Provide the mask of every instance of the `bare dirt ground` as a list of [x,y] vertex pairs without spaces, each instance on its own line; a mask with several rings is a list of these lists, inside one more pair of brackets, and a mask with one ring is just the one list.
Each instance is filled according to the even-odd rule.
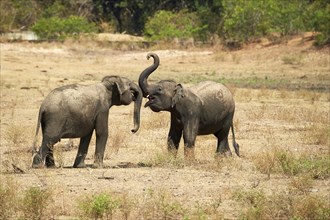
[[[52,188],[56,210],[55,219],[76,219],[77,201],[86,195],[109,191],[118,194],[125,194],[142,204],[150,190],[167,192],[173,200],[178,201],[188,209],[194,210],[198,207],[213,207],[218,215],[211,218],[238,219],[241,213],[241,204],[232,197],[237,190],[262,189],[267,195],[288,191],[291,179],[284,174],[272,174],[270,179],[264,174],[257,170],[253,162],[253,156],[277,146],[297,153],[310,152],[329,154],[329,140],[322,141],[316,140],[312,128],[326,124],[329,132],[330,70],[329,48],[318,50],[312,47],[310,43],[299,40],[280,45],[264,47],[260,45],[253,45],[238,51],[228,51],[215,48],[167,49],[115,49],[92,42],[70,43],[1,43],[1,131],[0,158],[1,182],[11,177],[21,191],[33,186]],[[146,61],[146,54],[150,51],[157,52],[162,62],[157,71],[151,75],[150,80],[173,79],[187,86],[206,79],[224,82],[233,92],[236,103],[235,124],[237,141],[240,145],[242,157],[225,158],[219,161],[214,156],[217,140],[211,135],[197,138],[195,154],[198,162],[191,164],[161,164],[161,157],[166,154],[166,140],[169,127],[169,113],[155,113],[144,107],[141,112],[141,128],[137,134],[130,133],[133,123],[132,114],[134,105],[115,107],[110,110],[109,122],[110,132],[106,150],[105,165],[104,169],[72,169],[79,139],[75,140],[71,147],[65,139],[56,145],[55,158],[57,169],[30,169],[32,156],[28,151],[32,144],[37,121],[38,109],[42,101],[51,90],[59,86],[75,83],[88,84],[97,82],[107,75],[118,75],[128,77],[136,82],[140,73],[153,61]],[[329,198],[330,182],[327,178],[313,180],[312,195]],[[95,142],[93,138],[86,163],[92,164]],[[23,170],[24,174],[15,172],[13,164]],[[178,157],[183,158],[182,145]],[[135,214],[132,219],[139,218],[139,214]],[[327,140],[330,134],[325,134]]]

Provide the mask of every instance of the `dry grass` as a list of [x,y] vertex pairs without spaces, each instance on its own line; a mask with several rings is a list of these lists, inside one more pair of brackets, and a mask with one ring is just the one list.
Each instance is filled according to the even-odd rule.
[[254,189],[255,190],[241,190],[236,192],[234,197],[243,204],[243,211],[241,215],[242,219],[268,220],[275,219],[328,219],[330,216],[330,205],[329,201],[325,198],[317,198],[314,196],[308,194],[302,196],[293,194],[279,193],[278,192],[271,195],[266,195],[263,191]]
[[[117,205],[103,212],[113,212],[112,219],[139,219],[143,218],[182,219],[329,219],[329,203],[325,198],[329,190],[329,94],[290,86],[291,82],[298,86],[324,84],[328,78],[328,55],[320,51],[306,50],[300,58],[297,48],[269,47],[256,50],[226,51],[216,51],[211,55],[169,50],[161,51],[161,65],[151,79],[155,80],[172,78],[190,85],[202,80],[228,81],[236,101],[235,124],[236,138],[239,143],[242,157],[215,157],[216,139],[213,135],[197,137],[195,152],[196,161],[187,163],[183,158],[183,140],[176,159],[168,155],[166,144],[170,117],[168,113],[155,113],[143,107],[141,111],[141,128],[137,134],[130,135],[132,108],[120,107],[111,109],[109,128],[110,133],[104,163],[112,165],[99,169],[70,169],[66,165],[72,165],[77,151],[77,144],[72,147],[66,147],[65,140],[54,147],[55,160],[59,168],[53,169],[30,169],[31,153],[27,152],[33,140],[36,119],[39,106],[44,96],[54,87],[74,83],[90,84],[97,82],[105,75],[120,74],[136,81],[141,71],[152,62],[145,59],[146,51],[118,51],[105,45],[100,46],[92,42],[80,43],[66,42],[62,44],[12,44],[2,47],[4,55],[1,61],[6,65],[1,78],[1,149],[1,176],[0,199],[5,198],[0,207],[7,210],[6,218],[23,218],[23,207],[18,205],[30,187],[40,186],[36,195],[44,195],[42,190],[48,190],[52,199],[43,213],[43,219],[80,218],[77,205],[84,196],[95,198],[101,193],[110,194]],[[86,163],[92,163],[95,141],[93,136]],[[122,161],[139,166],[111,168]],[[24,170],[24,175],[14,170],[13,164]],[[11,180],[8,184],[3,182],[8,176]],[[247,85],[257,89],[239,88]],[[232,196],[240,188],[239,196]],[[27,90],[20,87],[32,87]],[[232,150],[231,137],[229,143]]]
[[271,173],[280,173],[290,177],[295,176],[301,174],[308,175],[316,179],[325,179],[330,177],[330,159],[329,154],[324,154],[322,151],[316,154],[311,151],[295,153],[290,150],[281,148],[273,148],[269,150],[257,154],[252,157],[252,160],[256,167],[261,173],[265,173],[270,178]]

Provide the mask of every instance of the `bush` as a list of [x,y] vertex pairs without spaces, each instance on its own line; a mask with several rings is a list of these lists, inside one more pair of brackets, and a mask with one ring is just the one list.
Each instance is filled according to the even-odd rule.
[[223,0],[224,11],[222,33],[222,34],[225,39],[235,42],[243,43],[261,37],[266,36],[274,32],[280,33],[281,36],[286,36],[296,34],[305,31],[311,31],[314,30],[322,33],[317,37],[317,41],[321,44],[329,43],[330,32],[328,27],[330,20],[330,4],[319,1],[313,1],[313,3],[309,3],[309,1],[291,1],[281,0],[255,1],[233,0]]
[[1,13],[0,20],[0,33],[2,33],[17,29],[23,29],[23,30],[28,28],[37,20],[38,16],[38,12],[39,12],[37,3],[33,0],[24,1],[18,0],[1,0],[0,15]]
[[190,13],[185,10],[175,13],[168,11],[160,10],[152,17],[148,20],[145,26],[145,35],[152,40],[162,40],[169,41],[175,38],[183,39],[187,39],[192,37],[194,38],[198,38],[202,36],[203,32],[206,28],[206,26],[202,26],[199,20],[197,15],[194,13]]
[[63,19],[58,17],[44,18],[40,19],[32,28],[32,29],[41,39],[46,40],[62,40],[68,37],[73,37],[77,36],[81,33],[89,33],[96,32],[96,28],[95,24],[88,22],[85,18],[77,16],[72,16]]
[[119,199],[109,194],[104,193],[100,193],[102,194],[99,194],[87,197],[80,202],[79,204],[79,208],[81,212],[81,217],[87,217],[93,219],[101,219],[106,216],[106,219],[112,219],[114,213],[118,210],[119,210],[121,204]]
[[330,4],[320,1],[315,1],[315,3],[309,7],[309,15],[307,21],[309,26],[309,30],[312,30],[320,33],[320,34],[316,36],[316,45],[318,46],[322,46],[326,44],[330,44],[330,30],[329,26],[330,22]]
[[253,159],[253,162],[258,170],[262,173],[267,174],[269,178],[271,173],[281,173],[287,176],[296,176],[300,174],[307,174],[316,179],[324,179],[329,178],[330,174],[330,159],[329,155],[325,154],[316,154],[318,155],[305,154],[295,155],[290,151],[282,149],[271,149],[269,151],[257,154]]
[[48,205],[49,205],[52,200],[52,195],[50,191],[46,189],[42,189],[38,187],[30,187],[27,191],[26,189],[24,196],[22,200],[22,207],[21,209],[23,212],[24,219],[30,219],[37,220],[42,219],[45,217]]

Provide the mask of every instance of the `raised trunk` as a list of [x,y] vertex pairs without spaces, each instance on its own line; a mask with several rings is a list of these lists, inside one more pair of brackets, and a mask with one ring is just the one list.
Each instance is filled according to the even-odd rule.
[[131,131],[134,133],[135,133],[139,130],[140,124],[140,111],[142,103],[142,92],[138,85],[137,86],[134,82],[133,84],[132,82],[131,89],[136,92],[134,92],[134,99],[135,97],[134,104],[134,117],[133,115],[134,123],[134,127]]
[[147,79],[151,73],[155,71],[158,68],[159,64],[159,58],[157,54],[153,53],[148,53],[147,55],[147,59],[150,59],[148,58],[153,57],[154,61],[154,63],[143,71],[140,75],[139,80],[139,86],[141,87],[143,95],[143,97],[147,97],[148,93],[148,84]]

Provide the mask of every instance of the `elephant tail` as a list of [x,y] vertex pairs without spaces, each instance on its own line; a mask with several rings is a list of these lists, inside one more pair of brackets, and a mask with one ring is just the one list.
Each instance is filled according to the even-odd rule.
[[235,150],[236,155],[240,157],[239,150],[239,146],[237,142],[236,143],[234,128],[233,124],[232,122],[231,126],[233,141],[233,146]]
[[37,148],[36,146],[38,133],[39,133],[41,122],[42,115],[44,111],[43,110],[42,108],[39,109],[38,120],[36,130],[36,131],[32,147],[32,155],[37,152]]

